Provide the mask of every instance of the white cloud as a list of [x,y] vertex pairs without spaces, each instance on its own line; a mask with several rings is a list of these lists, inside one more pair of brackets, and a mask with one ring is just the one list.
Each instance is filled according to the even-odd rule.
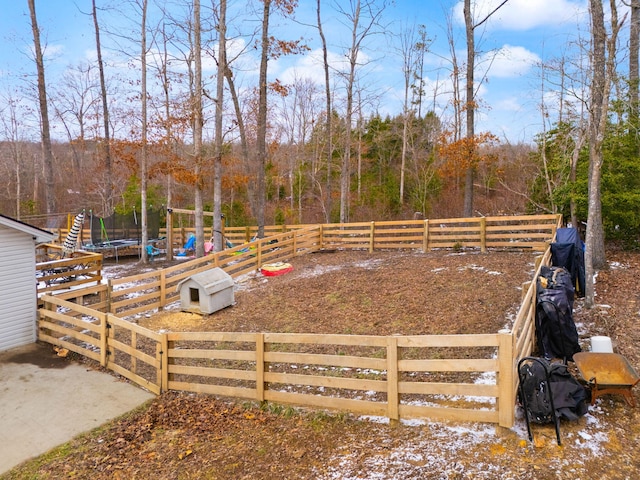
[[[523,31],[541,27],[552,27],[564,24],[569,22],[574,23],[589,14],[586,0],[508,0],[506,4],[494,13],[486,24],[488,28]],[[477,0],[474,12],[474,18],[478,21],[483,19],[498,7],[503,0]],[[464,25],[463,2],[459,1],[454,7],[454,18]]]
[[528,72],[532,66],[542,61],[539,56],[523,47],[509,45],[505,45],[497,51],[493,51],[486,54],[481,57],[478,62],[478,67],[488,72],[489,77],[509,78],[514,77],[521,76]]
[[501,110],[513,112],[517,112],[522,111],[522,106],[516,97],[511,96],[498,101],[493,107],[497,110]]
[[[277,65],[286,63],[284,61],[270,62],[272,66],[270,71],[281,72],[276,75],[284,84],[292,84],[296,79],[309,78],[319,84],[324,84],[324,78],[323,55],[321,49],[316,49],[306,54],[295,58],[296,60],[294,64],[281,70]],[[335,76],[335,72],[345,72],[349,67],[348,59],[343,55],[330,51],[328,53],[328,61],[332,72],[332,76]],[[362,68],[362,65],[369,64],[372,60],[363,52],[358,53],[358,68]],[[294,57],[289,57],[288,60]]]

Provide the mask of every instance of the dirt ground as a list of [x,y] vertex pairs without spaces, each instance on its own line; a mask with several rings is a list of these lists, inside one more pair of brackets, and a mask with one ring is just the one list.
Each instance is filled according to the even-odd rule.
[[[561,423],[562,446],[557,446],[551,425],[533,425],[535,443],[528,441],[524,419],[519,415],[513,429],[503,429],[492,425],[413,421],[390,426],[385,419],[356,417],[345,414],[298,409],[272,404],[264,406],[203,395],[172,393],[159,396],[145,408],[119,419],[1,477],[8,479],[40,478],[269,479],[559,479],[636,479],[640,470],[640,444],[639,409],[628,406],[619,395],[602,397],[579,421]],[[170,311],[148,316],[140,315],[131,320],[154,330],[268,331],[367,334],[429,334],[491,332],[510,326],[520,301],[523,283],[532,278],[534,257],[531,253],[438,252],[429,254],[341,252],[312,254],[292,259],[293,272],[275,278],[253,274],[237,280],[236,305],[207,316]],[[596,278],[597,306],[587,311],[579,298],[574,316],[585,350],[592,335],[610,335],[616,352],[623,354],[636,369],[640,369],[640,296],[637,286],[640,279],[640,254],[612,251],[608,252],[609,268],[600,272]],[[132,263],[106,270],[119,277],[143,268]],[[635,387],[635,398],[640,403],[640,387]]]

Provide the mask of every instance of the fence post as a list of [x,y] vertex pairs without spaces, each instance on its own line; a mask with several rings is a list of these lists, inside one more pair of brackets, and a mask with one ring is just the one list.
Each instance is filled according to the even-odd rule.
[[323,234],[324,230],[323,224],[320,224],[319,229],[319,249],[322,249],[324,244],[324,240],[323,238],[324,232]]
[[372,221],[370,227],[370,232],[369,249],[369,253],[373,253],[374,251],[375,231],[375,223],[376,222]]
[[399,419],[399,399],[398,384],[399,380],[398,373],[398,344],[397,337],[389,336],[387,339],[387,396],[388,410],[387,415],[391,423],[396,423]]
[[264,402],[265,370],[264,354],[265,350],[264,333],[256,333],[256,338],[256,400],[260,402]]
[[499,426],[509,428],[513,427],[515,419],[515,392],[516,388],[515,377],[515,363],[513,343],[514,337],[510,330],[506,329],[498,331],[498,355],[499,371],[497,377],[499,391],[498,406]]
[[173,259],[173,243],[174,239],[173,224],[173,211],[171,208],[167,208],[166,223],[166,256],[167,260],[172,261]]
[[107,320],[108,316],[108,313],[100,313],[100,363],[103,368],[107,368],[108,354],[108,324]]
[[110,320],[111,313],[107,313],[105,316],[106,322],[105,320],[106,325],[105,338],[106,342],[105,349],[106,356],[105,363],[105,368],[109,369],[109,363],[115,361],[115,349],[111,349],[111,339],[115,338],[114,329],[110,324]]
[[481,251],[482,253],[486,253],[486,217],[481,217],[480,220],[480,241]]
[[159,309],[161,312],[164,308],[167,302],[166,276],[166,269],[160,269],[160,302]]
[[[256,270],[260,269],[262,265],[262,247],[264,239],[259,239],[254,243],[257,243],[256,252]],[[247,255],[249,255],[249,252],[247,252]]]
[[113,300],[112,296],[113,292],[113,288],[112,279],[107,279],[106,306],[106,312],[111,313],[115,313],[115,311],[112,311],[112,304]]
[[168,334],[164,332],[161,336],[160,342],[157,347],[159,349],[158,353],[160,356],[160,370],[159,374],[160,376],[159,381],[160,389],[161,393],[169,390],[168,386],[169,374],[168,370],[169,358],[169,351]]
[[424,223],[423,246],[423,253],[427,253],[429,249],[429,220],[425,218]]

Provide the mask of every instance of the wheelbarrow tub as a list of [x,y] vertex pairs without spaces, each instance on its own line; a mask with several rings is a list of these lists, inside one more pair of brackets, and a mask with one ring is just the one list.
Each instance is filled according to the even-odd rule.
[[578,352],[573,357],[575,364],[584,380],[590,385],[592,392],[592,405],[598,396],[606,394],[615,393],[624,395],[630,405],[635,406],[635,401],[630,389],[640,381],[640,377],[624,356],[615,353],[583,352]]

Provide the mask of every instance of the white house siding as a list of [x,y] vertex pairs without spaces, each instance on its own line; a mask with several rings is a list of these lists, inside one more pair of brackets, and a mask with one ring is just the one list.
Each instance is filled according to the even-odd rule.
[[31,235],[5,226],[0,224],[0,351],[35,342],[36,338],[36,310],[37,300],[35,272],[35,260],[34,241]]

